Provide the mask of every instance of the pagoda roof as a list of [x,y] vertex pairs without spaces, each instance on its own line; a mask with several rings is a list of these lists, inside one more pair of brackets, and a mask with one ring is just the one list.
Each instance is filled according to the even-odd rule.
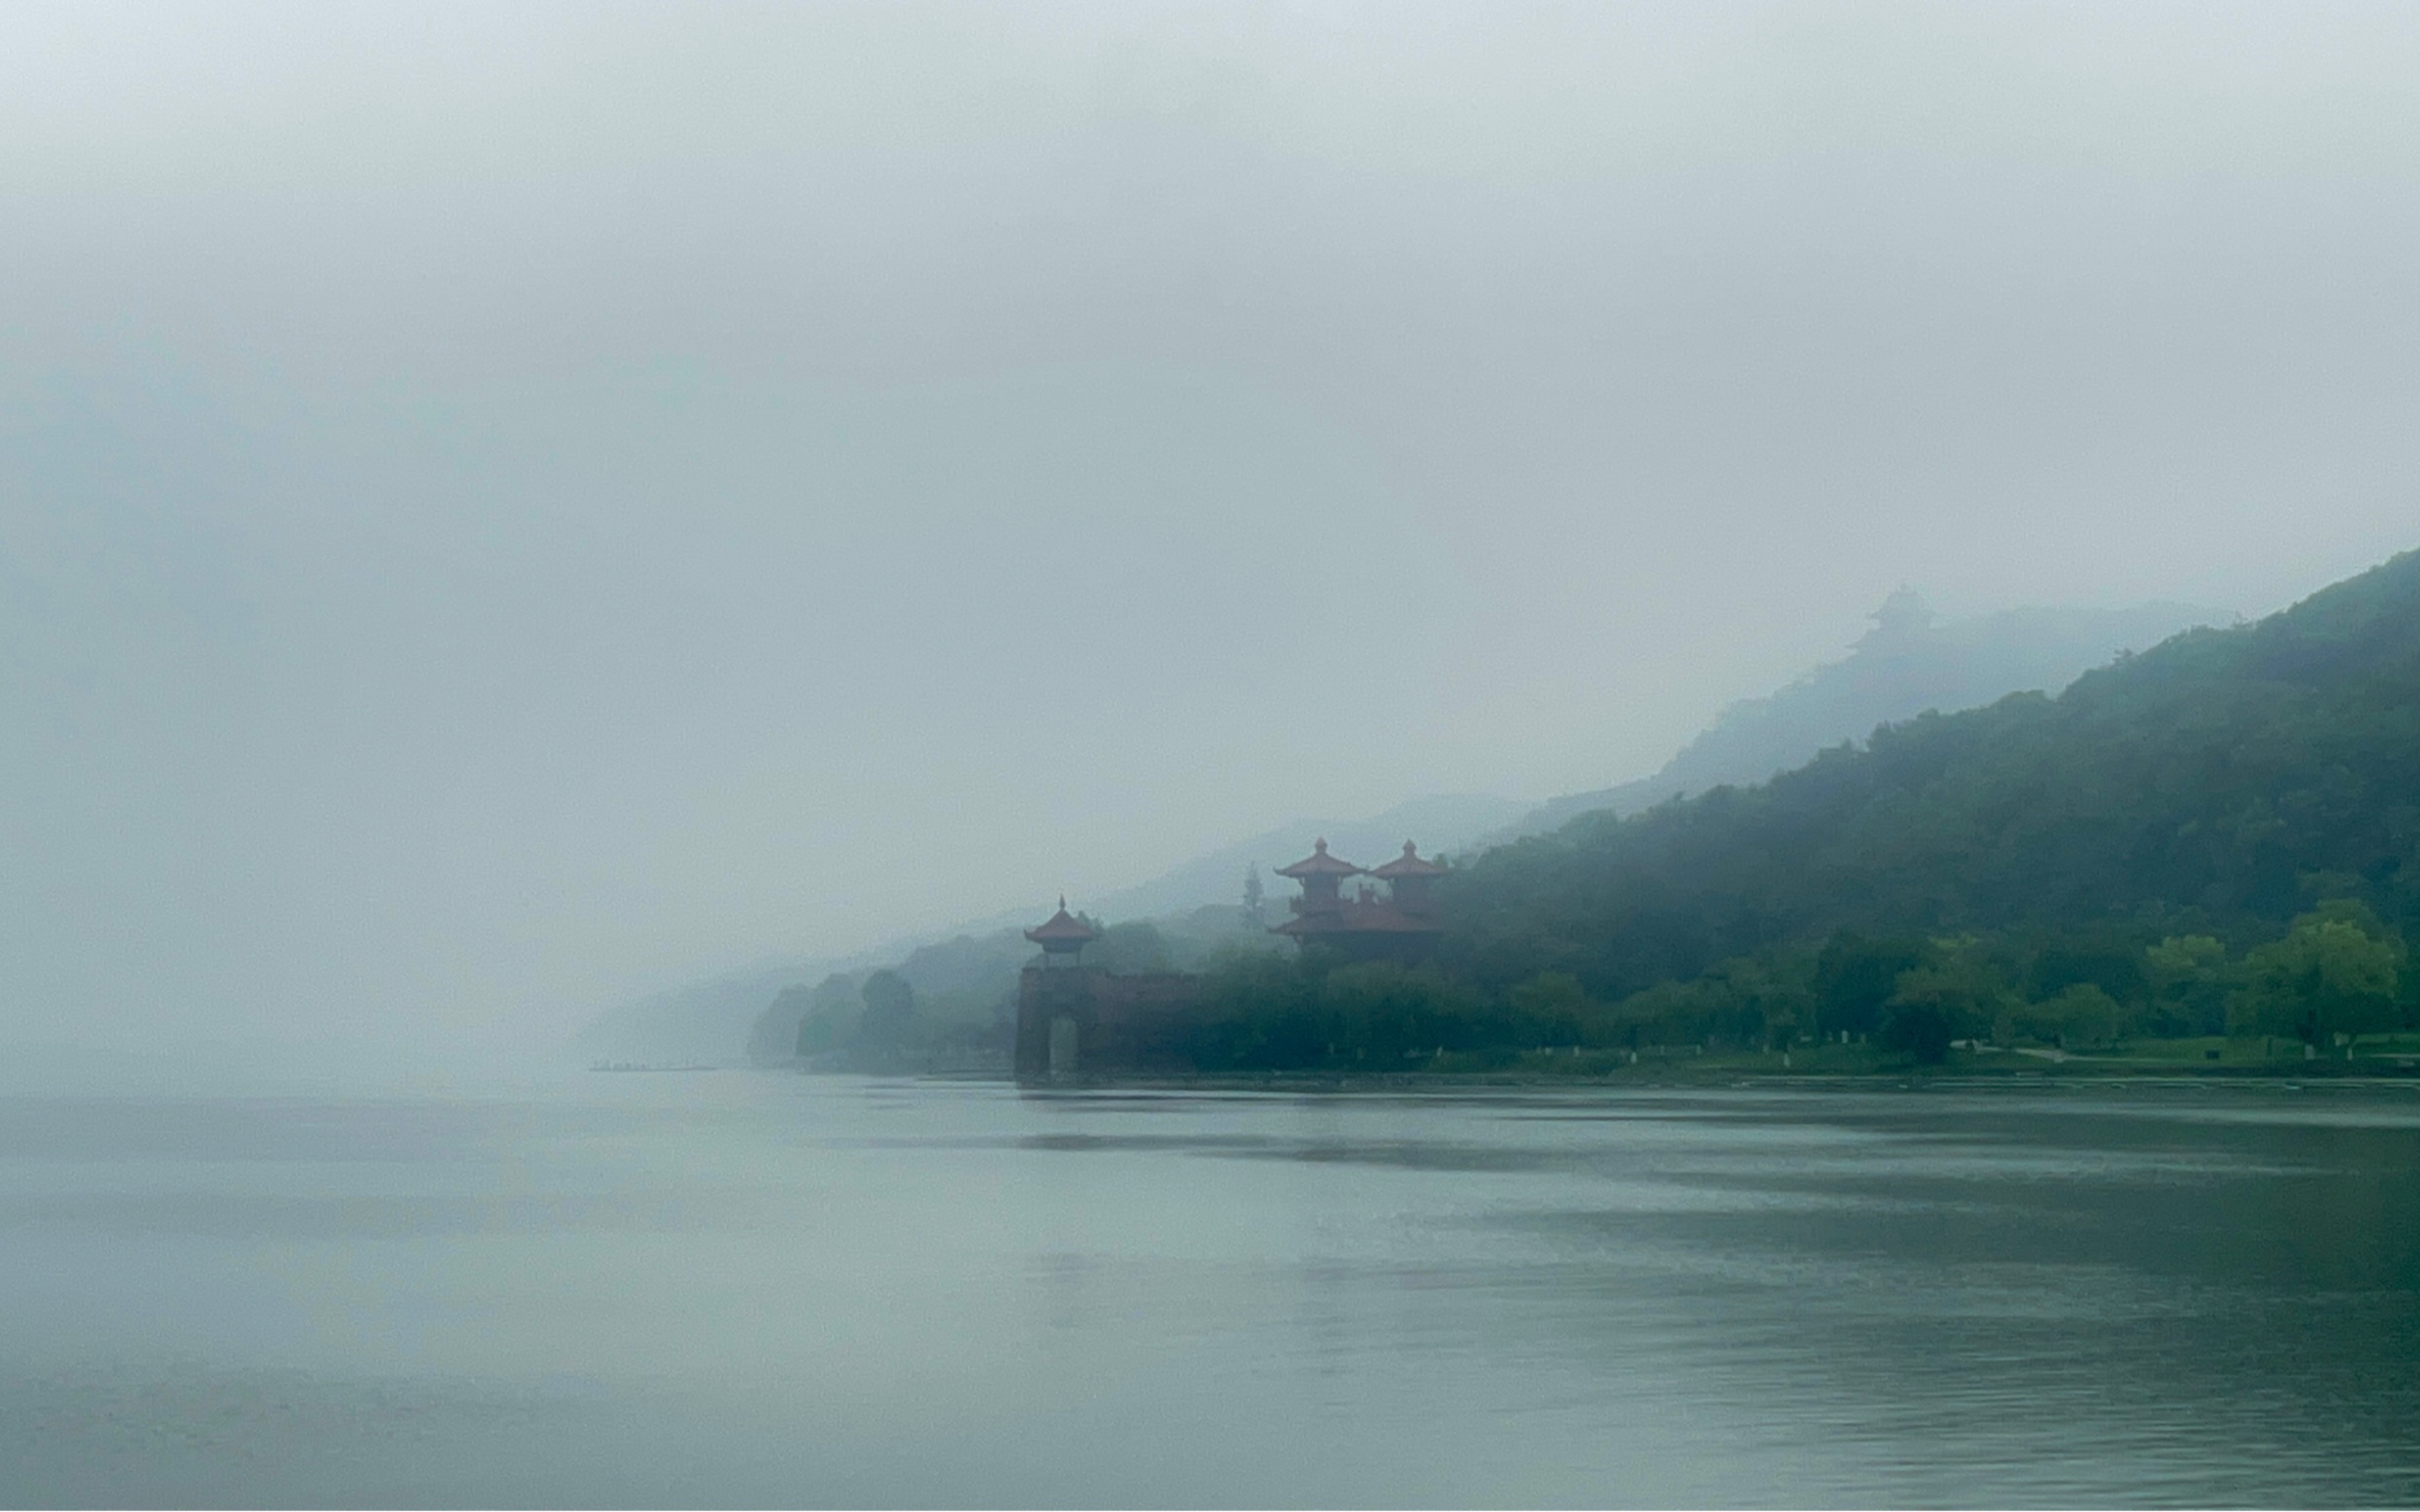
[[1038,944],[1067,942],[1082,943],[1097,939],[1100,933],[1068,913],[1063,896],[1060,900],[1058,911],[1041,925],[1022,932],[1027,939]]
[[1278,869],[1275,874],[1293,879],[1320,875],[1342,876],[1362,874],[1364,869],[1328,854],[1326,841],[1323,838],[1316,841],[1312,855],[1289,866]]
[[1369,874],[1383,880],[1409,877],[1433,877],[1446,874],[1448,869],[1441,864],[1418,856],[1414,841],[1406,840],[1401,857],[1372,870]]

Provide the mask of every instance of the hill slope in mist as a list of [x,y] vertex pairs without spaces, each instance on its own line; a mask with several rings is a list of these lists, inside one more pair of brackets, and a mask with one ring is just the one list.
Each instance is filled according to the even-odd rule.
[[1580,813],[1603,810],[1628,815],[1686,793],[1758,783],[1802,764],[1825,748],[1864,738],[1877,727],[1932,710],[1947,713],[1982,706],[2015,691],[2059,692],[2080,675],[2127,651],[2140,651],[2191,626],[2229,623],[2232,613],[2161,602],[2119,609],[2024,608],[1941,625],[1914,592],[1901,589],[1872,615],[1876,625],[1843,659],[1818,667],[1775,693],[1733,703],[1656,774],[1609,788],[1559,797],[1539,807],[1491,841],[1549,831]]
[[1489,853],[1448,881],[1455,964],[1477,981],[1506,982],[1546,970],[1567,972],[1606,998],[1699,975],[1715,964],[1845,930],[1945,934],[1969,931],[2212,933],[2237,940],[2259,938],[2322,898],[2358,901],[2408,929],[2420,922],[2420,553],[2408,553],[2250,626],[2189,631],[2077,680],[2058,697],[2017,693],[1985,708],[1883,727],[1862,751],[1838,748],[1761,787],[1722,789],[1629,817],[1599,812]]
[[777,958],[629,1000],[602,1012],[572,1038],[570,1051],[590,1060],[675,1064],[720,1064],[731,1062],[764,1004],[786,986],[801,980],[814,980],[845,964],[822,958],[799,956]]

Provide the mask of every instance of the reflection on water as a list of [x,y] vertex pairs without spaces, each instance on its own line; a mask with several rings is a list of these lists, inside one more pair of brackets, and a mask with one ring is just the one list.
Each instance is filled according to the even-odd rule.
[[0,1102],[0,1499],[11,1503],[1152,1504],[2402,1503],[2420,1500],[2420,1101],[2406,1089],[2151,1087],[2021,1092],[1570,1093],[1458,1097],[1075,1094],[733,1073],[678,1080],[601,1077],[519,1102]]

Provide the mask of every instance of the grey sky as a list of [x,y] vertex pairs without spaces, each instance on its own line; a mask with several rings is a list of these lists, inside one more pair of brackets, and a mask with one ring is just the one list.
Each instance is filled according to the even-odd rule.
[[1424,791],[1551,795],[1650,770],[1718,708],[1838,651],[1894,584],[1919,584],[1947,610],[2175,596],[2259,611],[2418,542],[2420,8],[2389,6],[1209,7],[11,7],[0,11],[0,1036],[132,1044],[213,1038],[383,1045],[566,1023],[617,994],[729,960],[861,944],[1056,892],[1107,889],[1297,812],[1369,812]]

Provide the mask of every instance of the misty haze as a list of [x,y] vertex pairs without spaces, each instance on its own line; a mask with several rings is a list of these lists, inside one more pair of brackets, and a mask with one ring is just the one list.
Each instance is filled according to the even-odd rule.
[[2420,12],[2402,6],[826,4],[36,4],[0,16],[0,1505],[2409,1504],[2420,1495]]

